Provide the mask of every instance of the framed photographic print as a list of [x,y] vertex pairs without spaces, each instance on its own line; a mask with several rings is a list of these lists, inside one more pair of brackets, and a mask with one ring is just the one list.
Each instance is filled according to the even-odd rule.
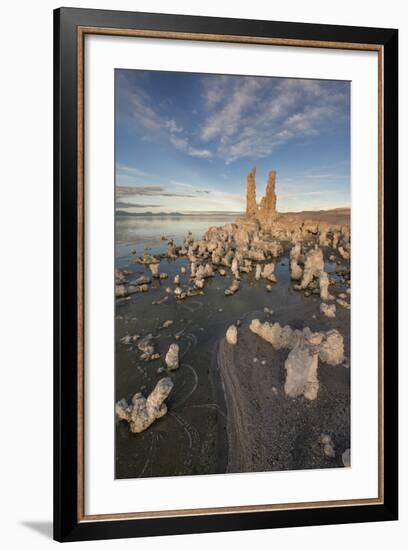
[[55,288],[54,537],[64,541],[390,520],[397,519],[397,30],[62,8],[55,11],[54,75],[55,151]]

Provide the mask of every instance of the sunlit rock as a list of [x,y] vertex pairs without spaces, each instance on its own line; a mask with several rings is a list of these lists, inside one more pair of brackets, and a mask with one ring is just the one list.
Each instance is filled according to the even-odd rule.
[[125,399],[122,399],[116,403],[115,412],[119,419],[128,421],[130,429],[133,433],[140,433],[146,430],[156,420],[164,416],[167,412],[167,406],[164,402],[169,395],[173,387],[173,381],[169,378],[161,378],[147,399],[139,392],[134,394],[129,405]]

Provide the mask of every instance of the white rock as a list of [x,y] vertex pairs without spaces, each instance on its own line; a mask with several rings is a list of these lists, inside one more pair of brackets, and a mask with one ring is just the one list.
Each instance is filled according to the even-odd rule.
[[323,451],[325,455],[329,458],[334,458],[335,456],[335,446],[333,442],[331,437],[327,434],[322,434],[320,438],[320,442],[323,446]]
[[230,325],[226,332],[226,339],[228,343],[232,345],[236,345],[237,344],[237,340],[238,334],[237,327],[234,325]]
[[152,263],[148,265],[153,277],[155,278],[159,278],[159,267],[160,267],[159,263]]
[[344,360],[344,344],[342,335],[335,329],[327,332],[325,338],[320,347],[319,356],[320,360],[328,364],[333,365],[337,365],[341,364]]
[[236,279],[234,279],[231,283],[229,287],[224,291],[224,294],[227,296],[232,295],[236,292],[237,292],[240,286],[240,281]]
[[319,346],[323,337],[320,333],[311,333],[309,336],[303,333],[298,336],[296,344],[290,352],[285,362],[286,376],[285,386],[284,387],[286,395],[293,398],[303,395],[307,400],[315,400],[318,394],[319,384],[317,376],[318,358]]
[[169,370],[176,370],[179,366],[179,348],[178,344],[172,343],[174,344],[171,344],[167,353],[165,359],[166,364]]
[[294,280],[301,280],[303,272],[301,267],[300,267],[295,259],[291,259],[290,261],[290,265],[291,279]]
[[279,323],[274,323],[272,324],[268,322],[262,323],[257,319],[253,319],[251,322],[249,327],[251,331],[260,336],[265,340],[272,344],[273,347],[278,350],[290,347],[291,340],[293,332],[290,326],[281,327]]
[[324,453],[325,455],[330,458],[334,458],[335,456],[335,452],[334,448],[331,444],[327,444],[323,446]]
[[337,298],[336,301],[340,306],[346,309],[350,309],[350,304],[344,300],[340,298]]
[[234,259],[232,261],[231,267],[231,271],[235,278],[238,279],[240,278],[239,265],[238,259],[235,256]]
[[124,398],[115,404],[115,412],[119,419],[127,421],[133,433],[140,433],[147,429],[155,420],[160,418],[167,413],[167,407],[164,402],[170,393],[173,387],[173,381],[169,378],[162,378],[157,384],[147,399],[139,392],[134,395],[130,405]]
[[330,318],[334,318],[336,315],[336,308],[335,304],[327,304],[324,302],[323,301],[320,305],[320,311],[326,316]]
[[196,278],[194,282],[195,287],[199,289],[200,289],[204,288],[205,280],[201,278]]
[[299,288],[303,289],[307,288],[312,281],[314,276],[320,275],[320,272],[324,270],[324,263],[322,250],[320,248],[316,248],[311,250],[306,254],[303,275]]
[[274,274],[275,265],[272,261],[271,263],[265,264],[261,274],[263,278],[264,278],[272,282],[276,282],[276,278]]
[[329,279],[328,275],[325,271],[321,270],[319,274],[319,276],[320,298],[325,302],[329,301],[331,297],[328,290],[329,286]]

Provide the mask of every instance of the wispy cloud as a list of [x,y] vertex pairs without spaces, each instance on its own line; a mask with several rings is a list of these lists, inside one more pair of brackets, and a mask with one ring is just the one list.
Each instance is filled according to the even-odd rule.
[[171,134],[169,138],[170,143],[177,149],[182,152],[186,153],[191,156],[195,157],[204,158],[208,158],[212,156],[211,152],[207,149],[200,149],[192,146],[189,142],[188,138],[184,137],[179,137],[175,135]]
[[126,75],[121,75],[122,93],[126,94],[131,108],[131,115],[136,123],[143,127],[145,134],[145,139],[152,139],[169,144],[179,151],[193,157],[204,158],[208,158],[212,156],[211,151],[205,148],[201,148],[191,142],[191,138],[174,117],[166,115],[160,112],[150,96],[143,87],[143,78],[138,86],[134,84],[131,88],[126,84]]
[[[188,210],[194,211],[213,210],[220,210],[239,211],[243,210],[245,202],[245,198],[243,194],[235,193],[230,193],[218,190],[206,189],[197,188],[189,184],[181,182],[171,181],[167,187],[159,185],[131,186],[116,186],[116,195],[119,200],[115,203],[118,208],[129,208],[133,207],[148,208],[162,208],[166,211],[176,209],[181,211]],[[166,204],[160,203],[155,204],[138,202],[136,205],[131,200],[137,196],[139,201],[143,201],[143,197],[149,197],[150,200],[166,198]],[[186,199],[180,202],[180,198]]]
[[116,167],[116,173],[118,174],[132,176],[143,177],[147,175],[146,173],[136,167],[121,164],[117,164]]
[[208,113],[201,130],[201,137],[204,142],[213,146],[217,154],[228,163],[243,157],[260,158],[270,155],[277,147],[295,138],[304,138],[324,132],[344,118],[347,95],[330,90],[330,84],[313,81],[282,79],[272,84],[269,78],[245,77],[236,78],[221,76],[209,81],[204,93],[204,99],[208,109]]

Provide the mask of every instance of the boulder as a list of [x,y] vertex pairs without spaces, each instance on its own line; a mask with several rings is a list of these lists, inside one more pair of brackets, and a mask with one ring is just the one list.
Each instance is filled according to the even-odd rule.
[[337,365],[341,364],[344,360],[344,344],[342,335],[335,329],[327,332],[325,338],[320,347],[319,353],[319,357],[321,361],[331,365]]
[[232,295],[239,290],[240,285],[240,281],[236,279],[233,279],[232,283],[230,285],[224,292],[225,295],[227,296]]
[[159,278],[160,274],[159,273],[159,263],[152,263],[148,266],[154,278]]
[[164,402],[169,395],[173,387],[173,381],[169,378],[161,378],[147,399],[139,392],[133,395],[130,405],[124,398],[116,403],[115,410],[116,414],[120,420],[124,420],[129,423],[130,429],[133,433],[140,433],[144,431],[156,420],[164,416],[167,412],[167,407]]
[[333,318],[336,316],[336,308],[335,304],[328,304],[324,302],[323,301],[320,305],[320,310],[324,315],[328,317]]
[[320,297],[322,301],[326,302],[333,298],[329,293],[328,289],[330,284],[329,278],[327,273],[326,272],[322,270],[319,274]]
[[307,400],[315,400],[318,394],[319,384],[317,374],[319,346],[323,338],[322,333],[312,333],[308,334],[303,332],[297,336],[295,345],[291,350],[285,362],[286,378],[284,387],[286,395],[293,398],[303,395]]
[[179,345],[174,343],[170,345],[170,346],[165,358],[166,365],[169,370],[174,370],[178,369],[179,365]]
[[234,325],[230,325],[226,332],[226,339],[228,343],[232,345],[236,345],[237,344],[237,340],[238,334],[237,327]]
[[306,289],[312,281],[314,276],[318,276],[320,272],[324,270],[324,263],[322,250],[320,248],[316,248],[311,250],[306,254],[304,266],[303,274],[301,282],[299,286],[300,289]]

